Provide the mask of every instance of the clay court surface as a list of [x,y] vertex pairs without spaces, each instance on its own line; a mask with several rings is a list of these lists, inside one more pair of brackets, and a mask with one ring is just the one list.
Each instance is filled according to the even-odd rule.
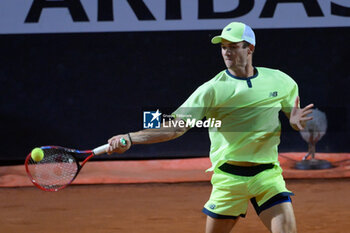
[[[205,215],[201,213],[202,206],[206,202],[211,190],[210,182],[190,182],[192,183],[152,184],[119,184],[97,185],[73,185],[59,192],[51,193],[42,191],[34,187],[0,188],[0,233],[7,233],[85,233],[132,233],[136,232],[149,233],[197,233],[204,232]],[[287,185],[296,195],[293,200],[299,233],[343,233],[350,232],[350,202],[348,198],[350,194],[350,178],[345,179],[311,179],[287,180]],[[268,232],[255,214],[250,205],[246,219],[240,220],[233,232],[248,233]]]

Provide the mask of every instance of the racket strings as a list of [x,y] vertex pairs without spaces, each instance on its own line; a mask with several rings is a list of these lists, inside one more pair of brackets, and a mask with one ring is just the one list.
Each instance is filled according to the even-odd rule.
[[52,189],[57,189],[70,183],[75,177],[79,169],[78,164],[75,158],[68,152],[62,149],[44,149],[44,157],[41,161],[37,162],[31,159],[28,164],[28,167],[30,171],[33,181],[42,187],[49,190]]

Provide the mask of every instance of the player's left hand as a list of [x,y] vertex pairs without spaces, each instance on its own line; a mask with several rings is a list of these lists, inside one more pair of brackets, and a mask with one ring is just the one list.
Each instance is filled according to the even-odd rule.
[[[116,153],[121,154],[128,150],[131,146],[131,142],[130,142],[127,134],[123,134],[125,135],[118,135],[114,136],[108,140],[109,147],[108,148],[106,152],[109,154]],[[124,139],[126,141],[126,145],[123,145],[120,141]]]
[[306,124],[306,122],[313,119],[312,117],[308,117],[307,115],[311,113],[312,113],[313,104],[310,104],[303,108],[299,108],[299,104],[300,100],[299,96],[298,96],[295,101],[295,104],[291,112],[289,122],[290,120],[290,125],[296,130],[302,130],[305,128]]

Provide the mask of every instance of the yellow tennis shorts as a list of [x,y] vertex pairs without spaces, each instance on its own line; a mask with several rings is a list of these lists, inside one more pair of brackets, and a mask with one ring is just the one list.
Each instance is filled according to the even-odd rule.
[[264,210],[283,202],[291,202],[290,196],[294,194],[287,189],[282,174],[282,168],[277,164],[263,164],[252,167],[241,167],[226,163],[214,170],[214,172],[211,181],[213,187],[209,201],[205,205],[203,209],[204,213],[214,218],[225,219],[234,219],[238,217],[245,217],[249,200],[252,203],[258,215]]

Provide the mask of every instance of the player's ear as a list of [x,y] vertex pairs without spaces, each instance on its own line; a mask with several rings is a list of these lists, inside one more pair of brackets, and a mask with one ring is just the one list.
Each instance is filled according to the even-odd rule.
[[253,54],[255,49],[255,46],[251,44],[249,44],[248,50],[248,54]]

